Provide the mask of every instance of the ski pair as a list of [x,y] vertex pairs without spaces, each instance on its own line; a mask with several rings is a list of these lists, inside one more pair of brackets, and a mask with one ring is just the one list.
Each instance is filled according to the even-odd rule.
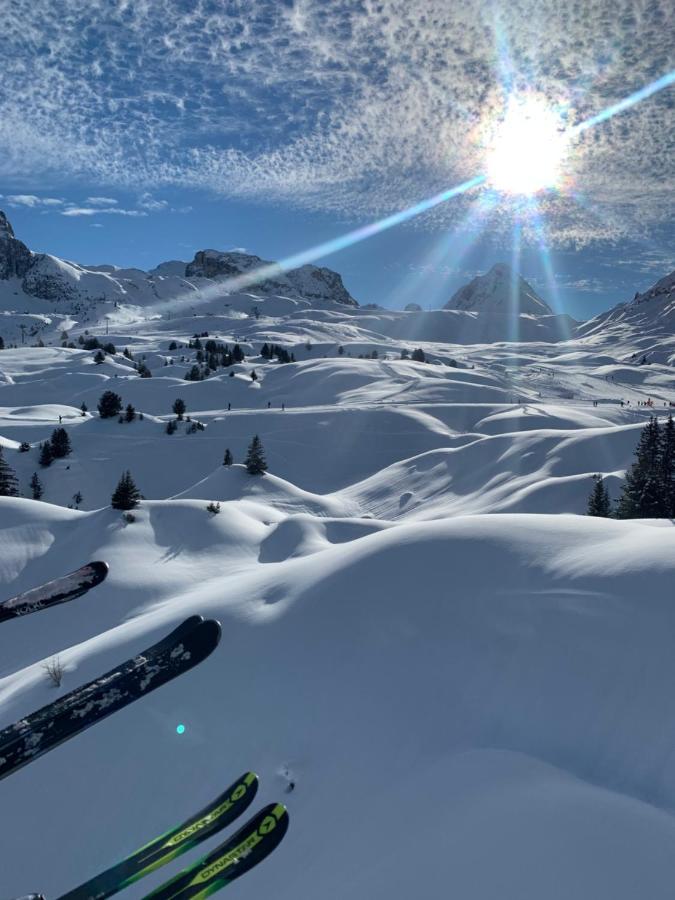
[[[139,880],[211,836],[234,821],[251,803],[258,789],[257,775],[248,771],[213,802],[179,826],[154,840],[119,863],[73,890],[61,896],[58,900],[104,900]],[[257,813],[233,835],[210,853],[182,871],[146,896],[145,900],[202,900],[231,883],[261,862],[279,845],[287,830],[289,822],[288,813],[281,804],[269,804]],[[43,900],[42,895],[34,894],[21,900]]]
[[72,600],[82,595],[105,580],[109,570],[108,564],[99,560],[88,564],[69,574],[54,580],[0,603],[0,622],[19,617]]
[[[225,791],[211,803],[177,827],[148,843],[119,863],[59,898],[59,900],[104,900],[156,870],[229,825],[250,806],[258,790],[258,779],[254,772],[246,772]],[[259,812],[222,845],[154,891],[149,896],[159,898],[179,897],[184,900],[189,897],[205,896],[200,892],[208,888],[210,893],[247,871],[267,856],[279,843],[287,826],[287,814],[282,806],[269,805]]]
[[0,731],[0,780],[99,721],[116,712],[189,670],[207,658],[219,643],[221,632],[220,624],[215,620],[205,620],[200,616],[191,616],[158,643],[99,677],[12,725]]

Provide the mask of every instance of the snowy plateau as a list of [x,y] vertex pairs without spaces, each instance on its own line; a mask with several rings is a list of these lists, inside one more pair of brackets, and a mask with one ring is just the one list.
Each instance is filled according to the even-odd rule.
[[[4,459],[16,471],[21,497],[0,497],[0,602],[97,559],[111,566],[106,582],[70,603],[0,624],[0,729],[139,652],[193,612],[222,622],[223,641],[206,662],[0,782],[0,899],[37,891],[55,899],[213,800],[240,772],[253,768],[262,779],[258,803],[284,802],[292,818],[286,840],[271,857],[227,890],[237,900],[672,900],[675,892],[675,534],[670,520],[619,521],[585,516],[592,474],[602,472],[615,499],[645,420],[675,401],[675,272],[645,292],[586,323],[555,314],[525,281],[516,282],[520,314],[512,313],[511,272],[501,265],[458,292],[443,310],[360,307],[334,271],[308,266],[233,294],[228,281],[263,264],[256,256],[207,250],[148,272],[78,264],[28,250],[3,216],[0,221],[0,436]],[[195,363],[194,336],[241,348],[246,358],[195,381],[184,379]],[[128,522],[109,500],[123,471],[129,470],[144,498]],[[73,453],[41,468],[38,448],[60,424],[68,431]],[[135,408],[134,421],[98,417],[97,401],[109,389]],[[193,859],[184,857],[126,890],[125,897],[140,898]],[[254,477],[241,465],[253,434],[261,437],[270,470]],[[60,689],[51,686],[42,665],[57,654],[66,671]],[[191,420],[166,433],[176,398],[184,400]],[[263,344],[281,346],[295,361],[284,363],[261,356]],[[116,348],[100,361],[83,343],[93,337]],[[45,487],[42,502],[30,499],[34,471]],[[421,348],[425,361],[401,358]],[[228,447],[235,464],[222,465]]]

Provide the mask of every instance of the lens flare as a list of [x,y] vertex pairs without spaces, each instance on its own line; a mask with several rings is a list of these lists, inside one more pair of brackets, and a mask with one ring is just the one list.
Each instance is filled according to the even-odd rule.
[[510,98],[503,118],[497,123],[488,141],[487,166],[488,184],[501,193],[512,195],[532,196],[542,191],[559,188],[562,181],[562,166],[567,150],[569,139],[565,132],[564,116],[542,98],[530,94]]

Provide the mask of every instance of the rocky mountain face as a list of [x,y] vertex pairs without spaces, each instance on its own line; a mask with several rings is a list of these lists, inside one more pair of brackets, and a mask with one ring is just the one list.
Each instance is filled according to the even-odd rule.
[[671,272],[642,293],[637,292],[632,300],[620,304],[580,325],[578,331],[580,336],[597,333],[616,326],[629,327],[642,333],[664,332],[670,334],[675,330],[675,272]]
[[[348,306],[357,307],[358,303],[347,291],[339,274],[327,268],[305,265],[256,284],[254,290],[266,293],[298,295],[306,299],[327,300]],[[193,261],[186,266],[185,275],[188,279],[196,277],[213,279],[234,277],[241,275],[261,266],[270,264],[257,256],[238,252],[222,252],[214,250],[203,250],[196,253]]]
[[[43,300],[76,304],[83,302],[108,300],[120,303],[141,305],[199,290],[206,279],[216,282],[251,271],[268,263],[255,255],[211,250],[198,251],[191,263],[172,261],[161,264],[150,272],[107,265],[85,267],[48,254],[34,253],[15,237],[11,224],[4,213],[0,210],[0,283],[15,278],[24,294]],[[306,265],[257,284],[249,289],[254,293],[283,295],[310,301],[330,302],[357,308],[358,304],[345,288],[339,274],[327,268]]]
[[24,244],[15,237],[13,229],[5,214],[0,210],[0,279],[5,280],[13,277],[23,278],[31,267],[33,254]]
[[468,284],[459,289],[445,305],[444,309],[506,314],[516,313],[534,315],[554,315],[553,311],[524,278],[515,275],[515,292],[513,282],[514,274],[510,266],[500,263],[493,266],[485,275],[477,276]]

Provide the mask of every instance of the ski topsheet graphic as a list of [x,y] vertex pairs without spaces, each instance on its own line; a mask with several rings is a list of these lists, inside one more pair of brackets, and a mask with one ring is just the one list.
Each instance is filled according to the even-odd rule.
[[107,717],[194,667],[208,657],[218,644],[221,634],[220,624],[214,620],[203,620],[198,616],[193,616],[155,645],[102,676],[77,689],[0,732],[0,780],[8,775],[99,721]]
[[248,808],[258,791],[258,778],[253,772],[246,772],[211,803],[177,827],[147,844],[116,865],[62,896],[58,900],[104,900],[157,869],[229,825]]
[[279,804],[270,804],[261,810],[231,837],[213,851],[146,896],[143,900],[202,900],[219,890],[250,870],[268,856],[279,844],[287,831],[289,818],[285,807]]
[[0,622],[13,618],[19,617],[72,600],[82,595],[106,579],[108,572],[108,564],[101,561],[94,561],[67,575],[61,577],[0,603]]

